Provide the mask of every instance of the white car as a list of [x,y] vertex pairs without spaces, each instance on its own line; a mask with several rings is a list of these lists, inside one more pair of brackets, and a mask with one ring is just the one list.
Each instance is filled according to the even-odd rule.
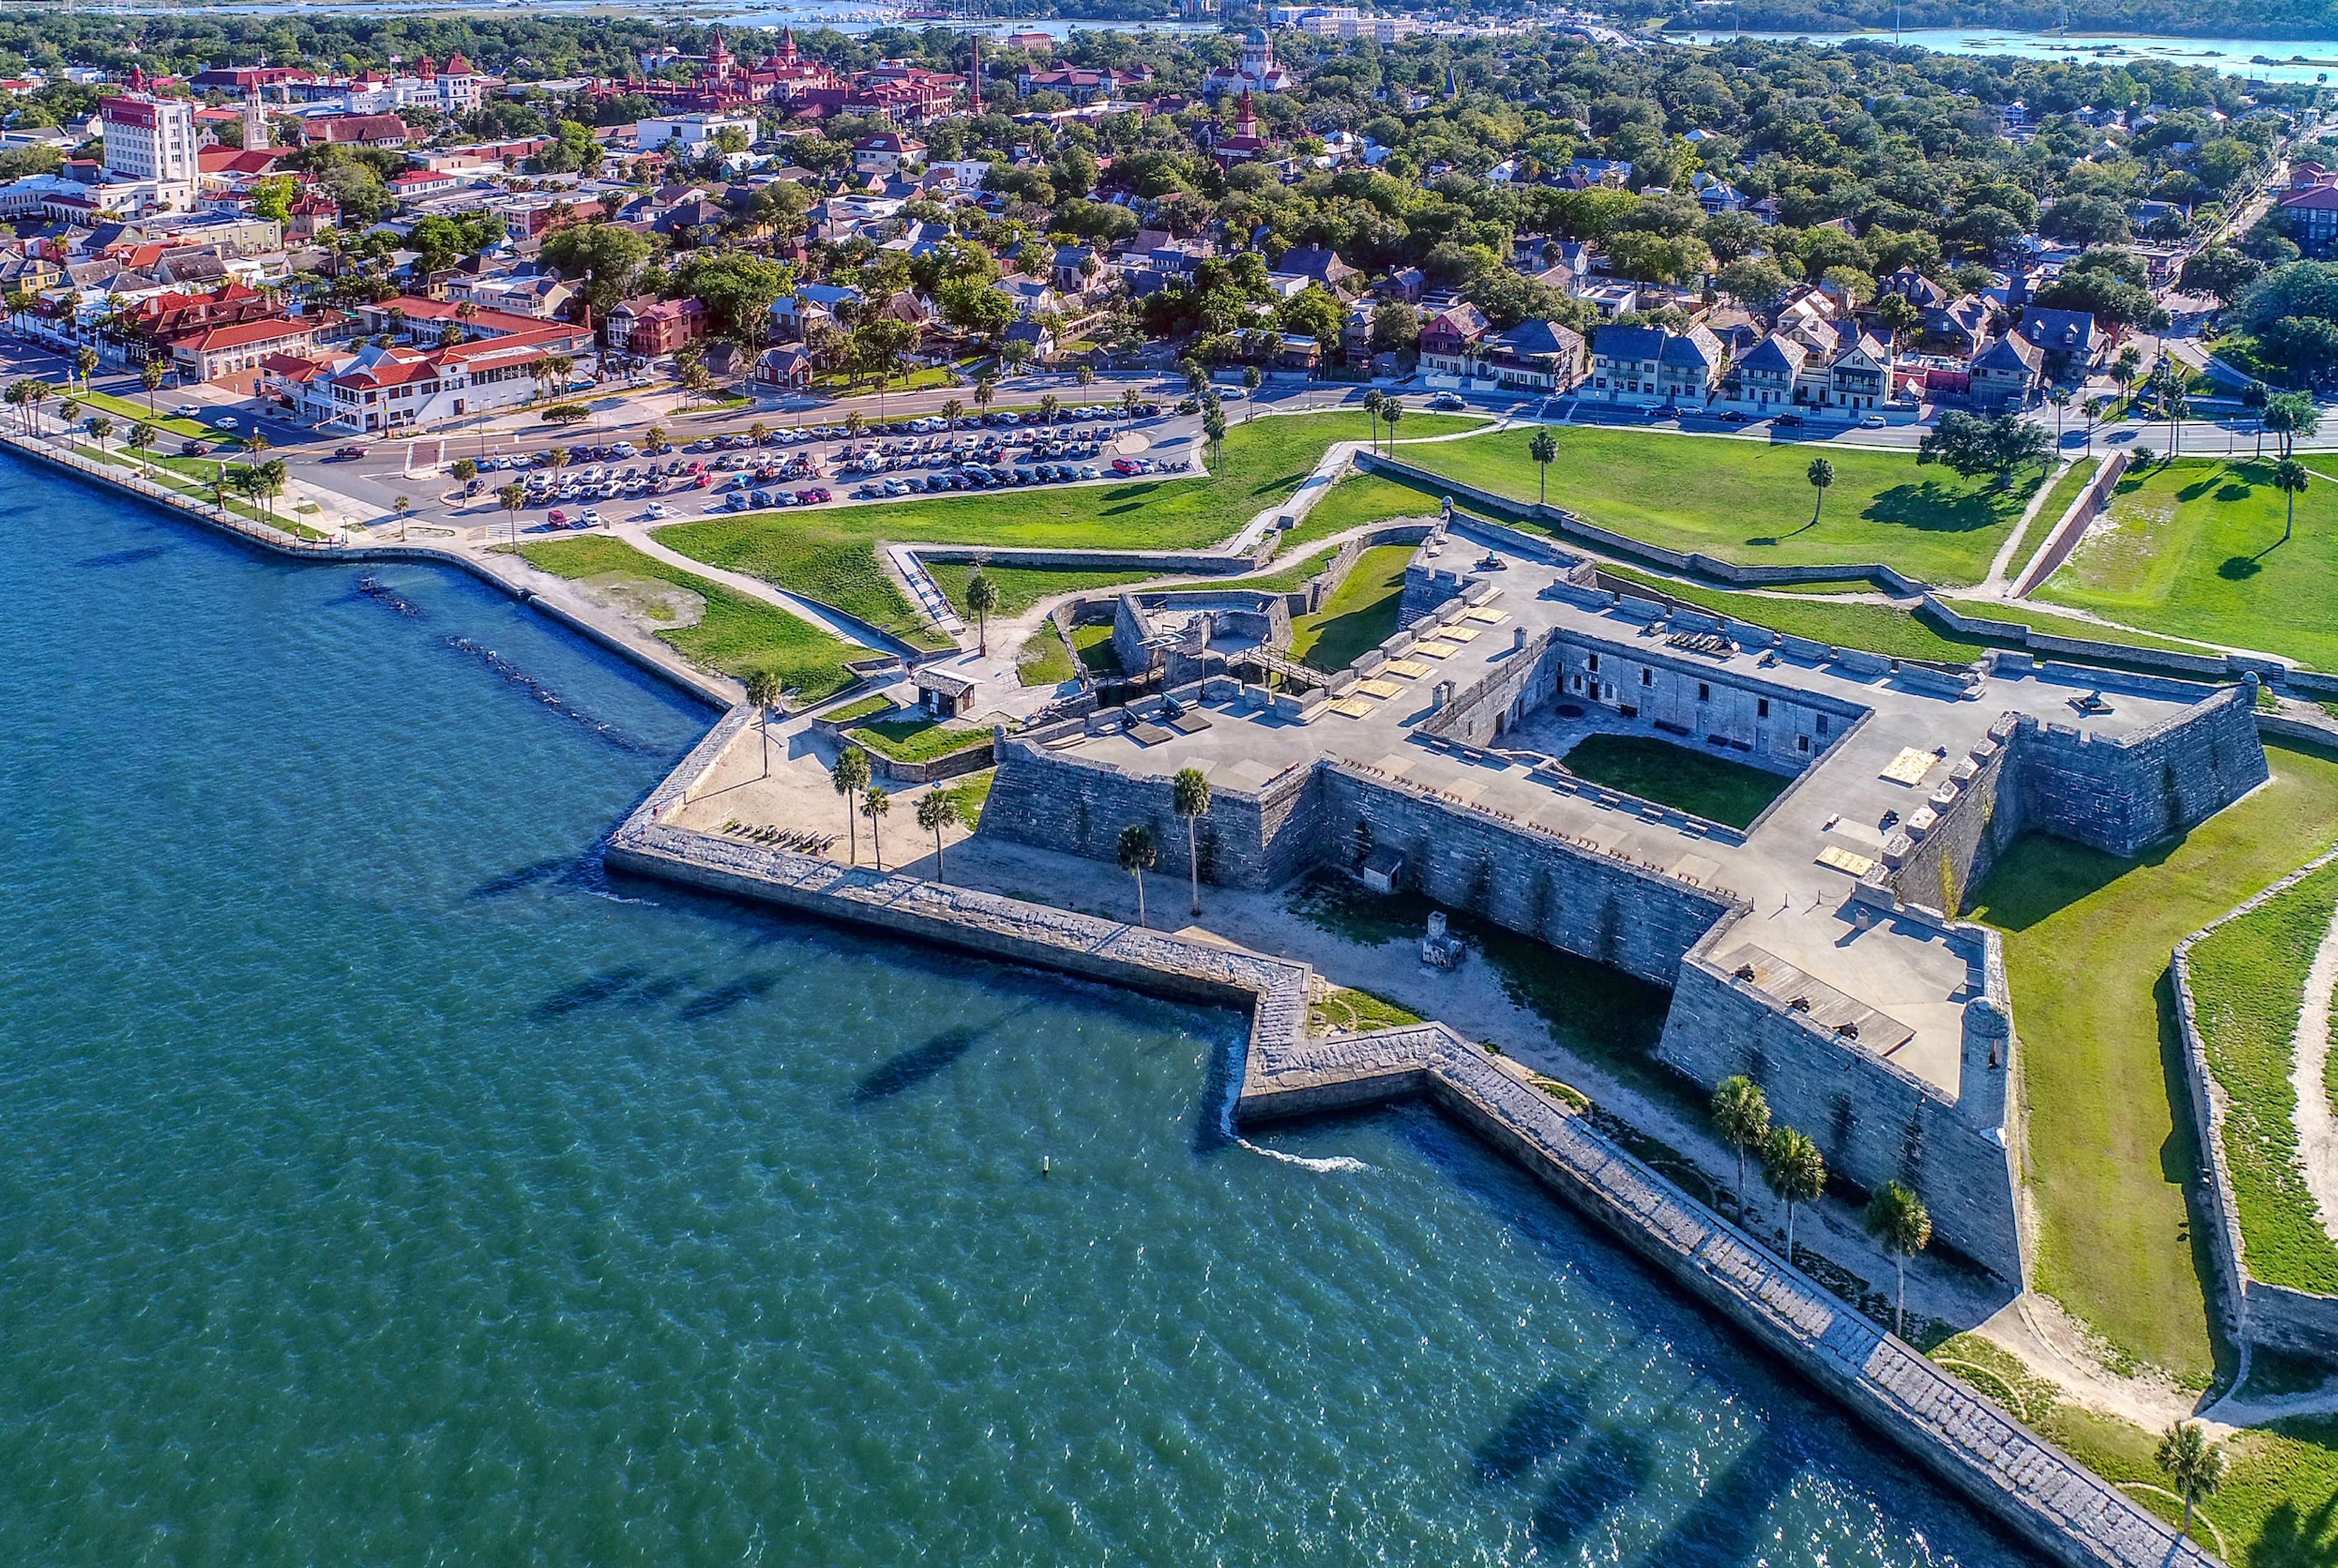
[[651,520],[663,519],[671,515],[671,509],[662,502],[653,501],[646,507],[643,514],[644,517]]
[[173,411],[174,416],[184,418],[199,418],[201,411],[198,406],[188,404],[178,406]]
[[589,528],[601,526],[604,522],[603,516],[596,509],[586,508],[579,515],[576,525],[581,528]]

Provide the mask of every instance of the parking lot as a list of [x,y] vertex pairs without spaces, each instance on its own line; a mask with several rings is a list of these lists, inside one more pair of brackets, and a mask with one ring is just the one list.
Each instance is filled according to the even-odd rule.
[[[516,482],[526,492],[526,509],[545,511],[545,526],[586,529],[606,522],[595,504],[643,500],[642,519],[653,520],[693,513],[743,512],[961,491],[1065,484],[1189,469],[1188,460],[1109,456],[1115,438],[1132,421],[1118,407],[1061,410],[1051,424],[1036,412],[1000,411],[961,419],[956,430],[938,416],[894,421],[854,434],[840,425],[771,430],[760,443],[739,432],[647,450],[625,441],[564,448],[556,466],[550,451],[486,458],[470,487],[473,500]],[[1159,405],[1141,405],[1137,418],[1158,417]]]

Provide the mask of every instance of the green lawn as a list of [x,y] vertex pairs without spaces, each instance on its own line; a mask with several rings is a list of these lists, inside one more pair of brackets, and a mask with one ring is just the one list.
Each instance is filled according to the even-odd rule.
[[1017,681],[1024,686],[1055,686],[1074,679],[1076,671],[1071,653],[1051,622],[1043,622],[1017,652]]
[[1599,733],[1584,737],[1560,760],[1569,770],[1592,782],[1741,828],[1748,826],[1793,780],[1706,751],[1644,736]]
[[[1279,551],[1286,553],[1356,527],[1407,517],[1434,519],[1440,514],[1440,500],[1419,488],[1378,475],[1354,473],[1336,483],[1295,526],[1282,534]],[[1400,437],[1396,446],[1399,457],[1415,455]],[[1410,415],[1401,427],[1409,432],[1412,427]]]
[[[880,541],[1077,548],[1194,549],[1223,542],[1262,508],[1293,491],[1333,441],[1367,439],[1371,421],[1361,409],[1311,416],[1266,418],[1229,431],[1218,471],[1205,478],[1147,479],[1115,485],[1039,488],[840,507],[798,514],[750,514],[669,525],[657,531],[659,541],[700,561],[753,574],[929,647],[938,642],[876,562],[873,546]],[[1469,429],[1478,421],[1423,416],[1405,427]]]
[[2194,1385],[2211,1377],[2213,1352],[2202,1283],[2205,1257],[2194,1237],[2185,1193],[2196,1176],[2195,1141],[2182,1076],[2167,972],[2171,946],[2338,841],[2338,757],[2269,743],[2274,784],[2139,859],[2117,859],[2058,839],[2031,835],[2001,857],[1975,894],[1975,916],[2002,931],[2028,1104],[2027,1181],[2038,1214],[2037,1282],[2127,1354],[2159,1366]]
[[1224,580],[1225,585],[1260,592],[1292,593],[1300,589],[1329,565],[1336,550],[1325,549],[1307,555],[1272,572]]
[[988,726],[970,726],[918,717],[896,720],[875,720],[853,725],[846,732],[850,740],[895,760],[909,763],[928,762],[979,746],[992,738]]
[[2338,458],[2308,453],[2302,460],[2315,476],[2297,501],[2294,539],[2282,544],[2285,497],[2272,486],[2270,463],[2186,459],[2122,477],[2109,508],[2111,526],[2091,534],[2037,595],[2146,629],[2292,657],[2323,669],[2338,669]]
[[[2221,1540],[2235,1568],[2328,1568],[2338,1554],[2338,1422],[2292,1419],[2240,1434],[2226,1443],[2228,1471],[2222,1488],[2198,1508],[2214,1530],[2196,1528],[2196,1535],[2214,1550]],[[2148,1488],[2167,1486],[2167,1478],[2153,1459],[2158,1434],[2097,1414],[2062,1396],[2054,1384],[2029,1372],[2018,1358],[1975,1334],[1949,1338],[1930,1351],[1953,1375],[2009,1410],[2092,1470],[2122,1486],[2128,1496],[2173,1524],[2181,1520],[2181,1502]]]
[[181,438],[217,442],[222,438],[222,432],[192,420],[176,417],[166,411],[175,405],[164,393],[157,392],[154,404],[156,413],[150,416],[143,395],[133,400],[95,391],[85,393],[64,387],[43,407],[44,415],[54,418],[58,403],[67,395],[83,405],[84,420],[91,413],[102,412],[114,417],[123,431],[130,422],[144,422]]
[[2209,651],[2137,631],[2103,625],[2044,609],[2029,601],[1970,601],[1948,598],[1949,604],[1960,613],[2022,624],[2035,631],[2056,635],[2087,639],[2136,648],[2176,652],[2200,656]]
[[1071,645],[1081,662],[1094,677],[1103,679],[1117,677],[1120,673],[1119,662],[1112,642],[1114,627],[1111,622],[1075,625],[1071,631]]
[[991,768],[965,777],[964,780],[951,786],[946,792],[959,804],[962,819],[970,828],[978,826],[981,814],[996,778],[996,768]]
[[2338,906],[2338,864],[2323,868],[2252,913],[2220,928],[2192,949],[2191,971],[2199,1029],[2211,1070],[2228,1098],[2223,1141],[2251,1276],[2267,1283],[2325,1294],[2338,1293],[2338,1251],[2322,1226],[2316,1204],[2303,1177],[2295,1123],[2296,1098],[2291,1081],[2293,1048],[2309,965]]
[[1396,632],[1405,571],[1416,550],[1412,545],[1376,546],[1362,552],[1348,576],[1315,613],[1294,618],[1290,655],[1315,669],[1330,671],[1341,671]]
[[2043,541],[2047,533],[2062,516],[2096,475],[2100,465],[2100,458],[2082,456],[2073,461],[2038,507],[2033,524],[2033,534],[2025,543],[2032,546]]
[[[998,591],[999,605],[994,616],[1012,616],[1056,595],[1144,581],[1161,575],[1158,572],[985,566],[982,571]],[[928,573],[957,612],[971,620],[965,595],[967,585],[975,569],[971,564],[928,564]]]
[[[1548,499],[1593,523],[1652,544],[1748,564],[1796,565],[1880,562],[1930,583],[1979,582],[2041,476],[2027,471],[2003,488],[1988,479],[1965,480],[1940,466],[1919,466],[1913,455],[1814,444],[1774,445],[1738,438],[1699,438],[1612,428],[1553,427],[1559,455],[1549,469]],[[1529,430],[1518,429],[1480,438],[1399,449],[1400,459],[1526,503],[1537,500],[1540,474],[1528,454]],[[1808,529],[1815,494],[1805,478],[1809,463],[1824,456],[1836,469],[1819,524]]]
[[531,564],[562,577],[578,580],[606,576],[657,580],[683,587],[703,600],[703,614],[694,625],[657,632],[658,636],[701,667],[736,676],[756,667],[772,670],[807,702],[831,695],[853,681],[842,662],[863,652],[781,609],[652,558],[614,538],[594,535],[521,544],[517,550]]

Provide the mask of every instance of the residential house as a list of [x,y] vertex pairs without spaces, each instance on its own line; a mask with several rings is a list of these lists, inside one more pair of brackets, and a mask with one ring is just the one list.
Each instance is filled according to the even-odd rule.
[[604,326],[609,348],[641,359],[663,356],[704,339],[708,332],[708,314],[702,303],[693,297],[664,301],[649,297],[621,302],[610,311]]
[[803,348],[790,344],[767,348],[757,358],[752,372],[752,379],[761,386],[784,390],[808,390],[813,375],[810,357]]
[[1976,408],[1988,413],[2016,411],[2031,406],[2038,395],[2045,367],[2045,352],[2019,333],[2006,333],[1973,358],[1969,366],[1969,397]]
[[1806,345],[1797,338],[1773,333],[1735,363],[1736,400],[1754,410],[1771,412],[1791,408],[1796,402],[1795,390],[1810,352]]
[[1003,342],[1020,342],[1031,346],[1033,364],[1044,364],[1051,360],[1056,353],[1058,345],[1052,328],[1037,321],[1024,318],[1010,324],[1003,336]]
[[922,160],[928,144],[915,138],[905,137],[894,132],[886,132],[858,139],[854,143],[852,156],[854,172],[863,174],[889,177]]
[[2043,351],[2045,370],[2051,378],[2061,379],[2076,371],[2082,374],[2092,363],[2101,340],[2095,319],[2089,312],[2029,306],[2025,306],[2016,331]]
[[1360,288],[1361,272],[1346,263],[1329,249],[1312,246],[1299,246],[1286,250],[1276,264],[1276,271],[1302,276],[1339,293],[1353,295]]
[[1482,313],[1475,306],[1460,302],[1438,312],[1423,325],[1419,344],[1420,370],[1426,376],[1464,378],[1471,375],[1475,346],[1489,328]]
[[1665,328],[1606,326],[1597,328],[1592,343],[1592,373],[1579,395],[1591,401],[1649,407],[1687,399],[1701,405],[1709,400],[1726,358],[1717,339],[1700,325],[1682,333]]

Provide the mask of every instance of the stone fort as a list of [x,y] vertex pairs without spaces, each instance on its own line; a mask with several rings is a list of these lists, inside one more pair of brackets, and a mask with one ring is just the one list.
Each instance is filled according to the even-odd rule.
[[[2190,828],[2266,779],[2252,677],[2225,688],[2064,665],[1996,652],[1969,668],[1931,665],[1833,648],[1598,587],[1590,563],[1510,529],[1467,518],[1398,536],[1421,542],[1407,571],[1398,633],[1335,676],[1302,671],[1281,655],[1291,632],[1283,594],[1123,594],[1108,607],[1125,659],[1164,654],[1165,697],[997,738],[997,772],[981,832],[1109,862],[1125,825],[1149,824],[1169,861],[1184,859],[1186,825],[1171,811],[1172,776],[1192,767],[1210,779],[1213,805],[1193,826],[1203,877],[1220,885],[1263,889],[1324,868],[1409,892],[1670,989],[1659,1060],[1701,1087],[1742,1072],[1763,1085],[1776,1118],[1809,1132],[1839,1174],[1863,1189],[1902,1179],[1925,1194],[1940,1240],[2015,1286],[2029,1283],[2019,1205],[2016,1029],[1997,936],[1958,916],[1993,858],[2025,830],[2055,835],[2122,857]],[[1641,734],[1772,771],[1785,787],[1747,827],[1714,822],[1577,777],[1564,757],[1586,734]]]

